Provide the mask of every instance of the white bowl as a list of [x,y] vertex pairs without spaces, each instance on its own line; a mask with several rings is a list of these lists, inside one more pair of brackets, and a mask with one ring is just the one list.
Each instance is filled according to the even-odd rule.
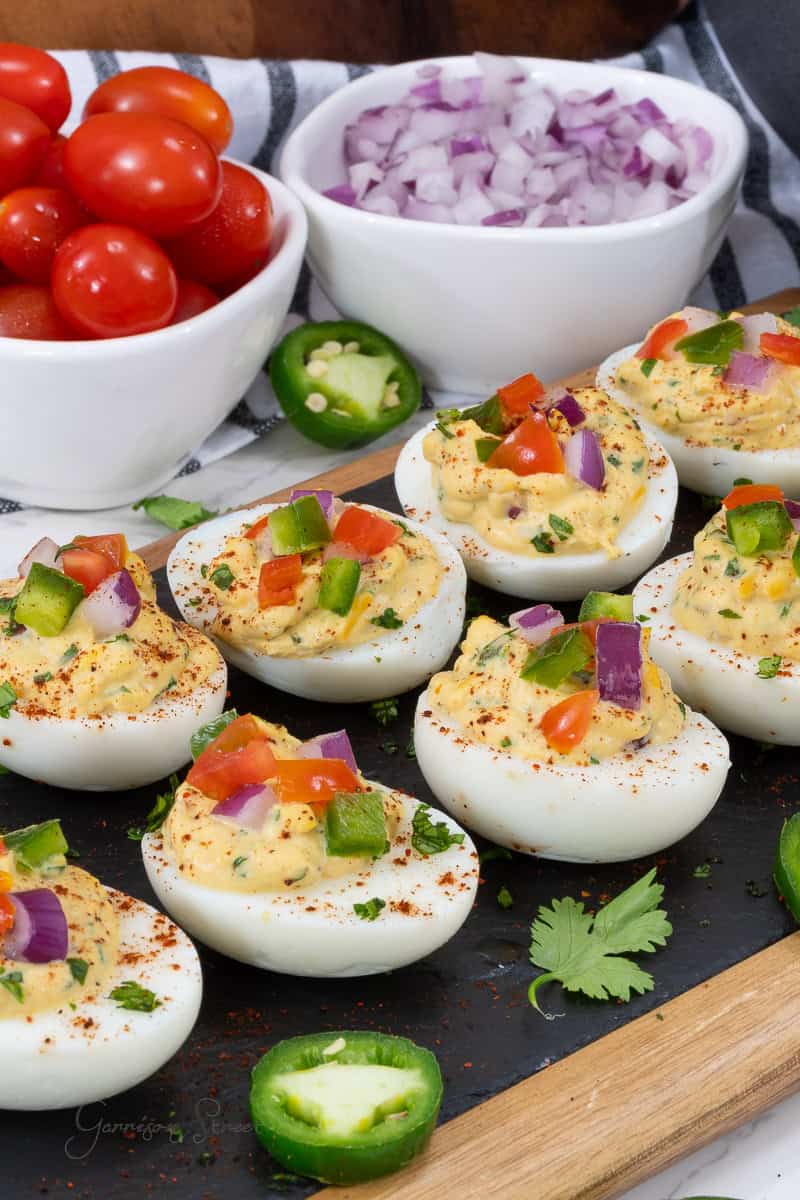
[[[390,335],[413,356],[430,386],[487,395],[499,385],[531,369],[547,381],[596,363],[612,348],[634,340],[665,313],[679,308],[708,268],[721,243],[743,173],[747,146],[746,126],[731,106],[711,92],[667,76],[618,67],[547,59],[520,58],[529,73],[563,92],[582,87],[596,93],[612,85],[626,102],[649,96],[673,119],[688,117],[707,128],[716,140],[711,179],[699,194],[664,214],[615,225],[562,228],[494,228],[437,224],[372,214],[342,205],[322,195],[322,190],[347,180],[342,150],[344,127],[366,108],[399,101],[413,82],[420,62],[402,64],[356,79],[318,105],[292,133],[281,156],[280,175],[304,202],[309,219],[309,260],[323,290],[345,315],[371,323]],[[471,56],[426,60],[442,65],[446,78],[475,73]]]
[[307,234],[306,214],[295,196],[275,178],[248,167],[269,188],[274,210],[273,258],[248,284],[208,311],[182,323],[146,334],[104,340],[64,342],[0,338],[0,376],[2,380],[3,435],[0,439],[0,495],[25,503],[47,507],[90,510],[128,504],[158,490],[174,475],[180,463],[222,421],[247,390],[264,363],[286,316],[301,266]]

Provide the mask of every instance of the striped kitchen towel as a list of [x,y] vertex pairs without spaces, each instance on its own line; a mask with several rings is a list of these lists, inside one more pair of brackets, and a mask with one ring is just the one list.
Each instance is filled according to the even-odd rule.
[[[642,51],[613,60],[616,64],[661,72],[704,86],[724,97],[737,109],[748,127],[750,143],[744,186],[727,237],[709,273],[694,292],[693,301],[706,307],[729,310],[769,292],[800,283],[800,163],[755,107],[736,78],[700,5],[692,7],[678,22],[667,27]],[[372,67],[317,61],[230,60],[221,58],[136,52],[95,52],[59,51],[55,53],[68,71],[74,97],[73,116],[65,131],[76,124],[86,99],[99,81],[130,67],[153,64],[175,65],[206,80],[226,98],[235,119],[235,131],[228,153],[268,171],[275,171],[286,135],[326,96]],[[263,373],[228,418],[184,464],[181,473],[190,473],[268,433],[282,420],[267,378]],[[302,270],[286,326],[287,330],[306,319],[321,320],[336,314],[312,278],[306,264]],[[17,502],[0,500],[0,513],[18,510]],[[445,398],[435,395],[428,403],[439,403]]]

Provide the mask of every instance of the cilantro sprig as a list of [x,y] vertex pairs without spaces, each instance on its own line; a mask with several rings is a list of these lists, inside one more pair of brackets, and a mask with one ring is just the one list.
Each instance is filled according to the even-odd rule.
[[654,989],[653,977],[624,954],[652,951],[665,944],[672,931],[666,912],[658,907],[663,896],[663,886],[655,882],[655,867],[593,916],[585,912],[583,904],[572,899],[554,900],[550,907],[541,906],[531,928],[530,958],[533,965],[544,970],[529,986],[528,997],[533,1007],[550,1019],[539,1006],[538,991],[546,982],[557,981],[568,991],[581,993],[598,1001],[613,998],[629,1001],[632,991],[641,994]]
[[0,685],[0,718],[9,719],[11,709],[15,704],[17,700],[17,695],[11,684],[7,680]]
[[207,510],[201,503],[164,495],[159,495],[153,497],[145,498],[133,505],[134,511],[143,509],[150,518],[175,531],[179,531],[219,515],[214,511]]
[[141,841],[146,834],[156,832],[161,829],[175,802],[175,796],[180,783],[178,776],[174,773],[169,780],[169,791],[157,795],[155,803],[147,816],[143,827],[128,827],[127,834],[129,839],[135,841]]
[[354,903],[353,908],[355,914],[362,920],[373,921],[377,919],[381,911],[386,907],[386,903],[382,898],[374,897],[363,903],[358,902]]
[[463,843],[465,835],[463,833],[453,834],[445,822],[433,822],[429,816],[430,806],[424,803],[417,806],[412,822],[412,845],[417,852],[426,857],[443,852],[453,845]]
[[134,981],[125,980],[109,993],[109,998],[117,1002],[118,1007],[131,1011],[150,1013],[161,1006],[161,1002],[152,990],[143,987]]

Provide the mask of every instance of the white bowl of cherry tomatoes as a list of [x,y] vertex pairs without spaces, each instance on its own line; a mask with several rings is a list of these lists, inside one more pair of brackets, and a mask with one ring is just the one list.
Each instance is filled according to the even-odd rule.
[[133,502],[161,487],[240,400],[262,367],[288,311],[304,254],[307,226],[302,205],[283,184],[256,169],[221,157],[233,127],[224,99],[203,82],[171,68],[138,68],[107,80],[89,97],[79,126],[66,139],[58,131],[72,107],[68,80],[58,60],[34,48],[2,43],[0,47],[0,370],[5,417],[0,445],[0,495],[25,503],[58,508],[95,509]]

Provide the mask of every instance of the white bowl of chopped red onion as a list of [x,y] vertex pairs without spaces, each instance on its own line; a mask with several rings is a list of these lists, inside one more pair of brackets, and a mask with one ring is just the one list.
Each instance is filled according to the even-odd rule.
[[283,152],[280,175],[304,203],[309,219],[309,258],[322,289],[342,313],[384,329],[414,357],[429,385],[480,395],[530,369],[548,381],[594,363],[612,348],[633,341],[666,312],[680,308],[717,253],[736,200],[748,146],[745,125],[731,106],[707,90],[667,76],[598,64],[480,54],[401,64],[362,76],[321,102],[292,133]]

